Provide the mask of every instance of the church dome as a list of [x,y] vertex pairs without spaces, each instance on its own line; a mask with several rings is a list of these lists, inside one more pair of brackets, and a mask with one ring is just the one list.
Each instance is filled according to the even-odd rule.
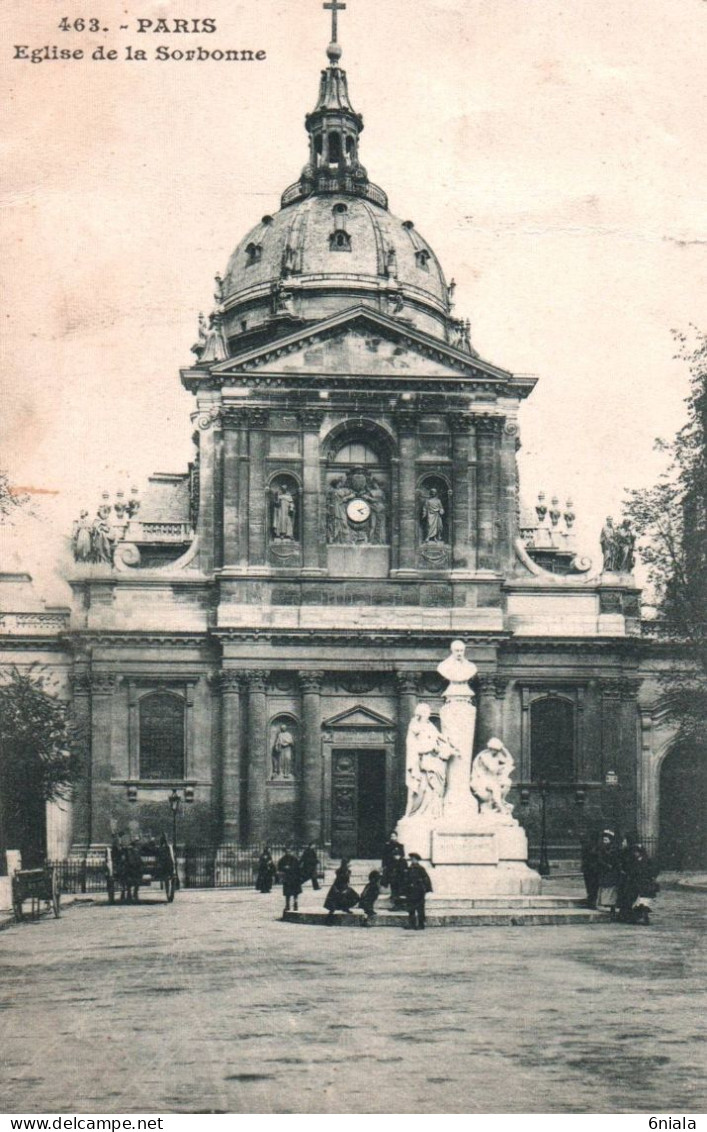
[[425,331],[444,337],[449,311],[448,289],[438,257],[410,221],[402,221],[372,199],[370,190],[377,187],[366,184],[366,197],[340,192],[313,193],[289,203],[273,216],[266,216],[244,237],[231,256],[222,285],[225,330],[229,338],[279,314],[310,321],[359,304],[371,305],[380,311],[407,319]]
[[329,65],[321,71],[317,104],[305,118],[310,151],[298,181],[284,191],[279,212],[263,217],[235,248],[223,278],[218,277],[219,318],[232,356],[261,338],[281,335],[297,324],[318,320],[355,306],[366,305],[447,341],[460,331],[451,317],[451,293],[437,257],[411,221],[402,221],[389,213],[386,193],[371,182],[359,158],[359,141],[364,119],[351,105],[345,71],[339,66],[341,49],[336,39],[336,12],[342,9],[333,4],[332,41],[327,50]]

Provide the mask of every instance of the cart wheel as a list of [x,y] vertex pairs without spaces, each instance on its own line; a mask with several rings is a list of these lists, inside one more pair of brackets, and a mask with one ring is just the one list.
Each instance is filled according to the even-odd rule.
[[165,890],[167,902],[170,903],[174,901],[176,888],[175,887],[175,881],[172,876],[165,881]]
[[107,884],[107,890],[108,900],[109,904],[115,904],[115,885],[113,879],[108,879]]

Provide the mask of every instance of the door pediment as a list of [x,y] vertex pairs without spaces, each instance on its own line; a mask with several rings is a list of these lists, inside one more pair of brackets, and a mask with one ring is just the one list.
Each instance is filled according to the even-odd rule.
[[395,727],[395,722],[388,717],[359,704],[324,721],[322,725],[325,730],[372,729],[390,729]]

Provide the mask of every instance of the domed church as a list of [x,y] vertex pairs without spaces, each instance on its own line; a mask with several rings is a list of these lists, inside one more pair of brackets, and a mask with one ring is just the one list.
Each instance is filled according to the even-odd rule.
[[332,0],[333,32],[315,106],[305,118],[308,152],[299,179],[282,193],[279,210],[261,217],[238,243],[216,282],[215,308],[200,320],[193,361],[180,375],[192,398],[193,462],[183,475],[156,475],[129,499],[109,499],[76,523],[68,659],[75,702],[90,736],[90,761],[74,803],[68,840],[75,847],[106,844],[117,829],[157,833],[169,819],[168,797],[175,789],[181,796],[180,841],[188,847],[314,841],[331,853],[373,859],[405,807],[405,733],[418,700],[439,712],[442,682],[435,669],[458,637],[478,669],[476,749],[498,735],[516,758],[515,811],[537,847],[544,812],[551,855],[576,858],[583,830],[608,819],[648,836],[657,833],[658,747],[651,738],[652,661],[642,645],[639,600],[629,561],[593,569],[576,551],[571,502],[539,499],[534,508],[521,505],[517,465],[520,410],[537,379],[513,374],[477,356],[467,320],[455,310],[455,286],[414,222],[396,217],[360,159],[364,120],[352,104],[335,22],[342,5]]

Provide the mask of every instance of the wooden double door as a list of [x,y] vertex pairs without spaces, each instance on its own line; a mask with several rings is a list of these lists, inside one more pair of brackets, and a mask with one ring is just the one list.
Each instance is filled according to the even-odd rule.
[[386,750],[382,748],[333,748],[332,753],[332,855],[380,860],[387,832]]

